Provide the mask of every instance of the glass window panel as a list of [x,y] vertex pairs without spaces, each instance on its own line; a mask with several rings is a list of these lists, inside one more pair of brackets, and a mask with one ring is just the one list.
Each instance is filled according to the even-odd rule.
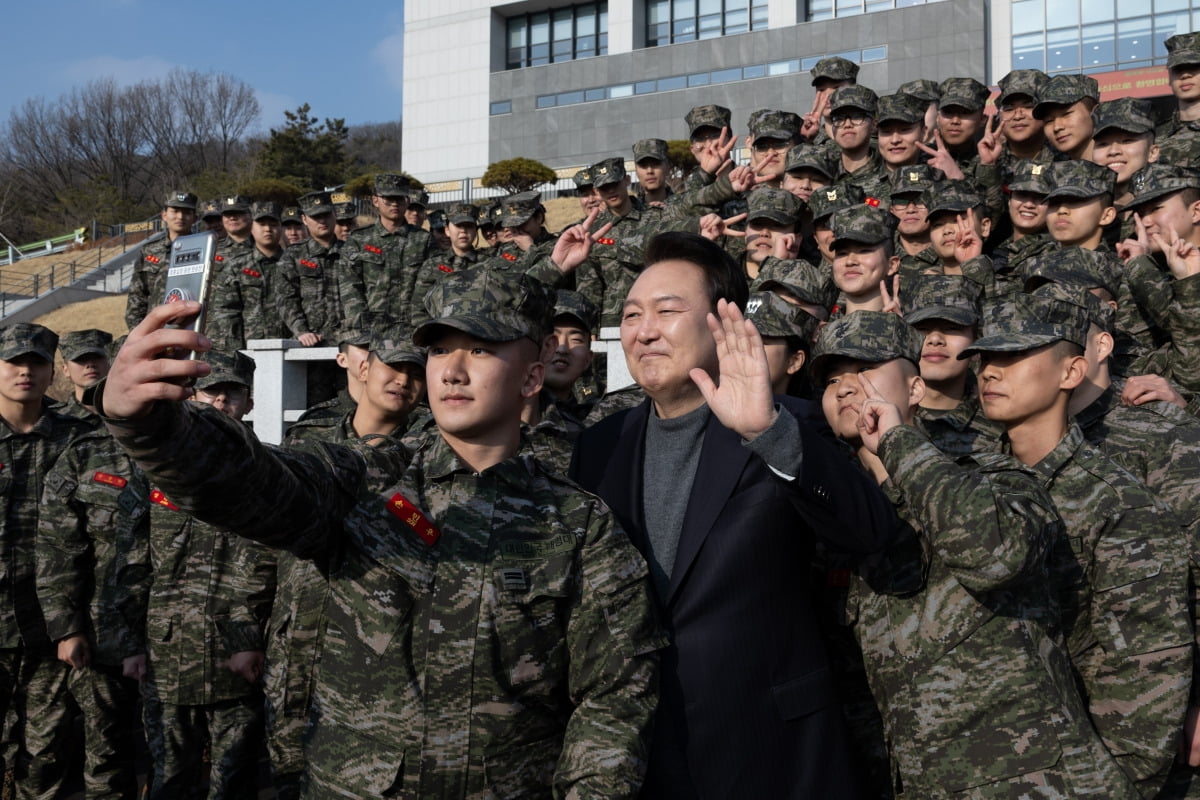
[[712,83],[715,84],[725,83],[740,80],[741,78],[741,68],[733,68],[731,69],[717,70],[712,72]]
[[525,16],[508,20],[508,44],[509,48],[523,48],[526,43],[526,21]]
[[1149,9],[1149,4],[1144,0],[1117,0],[1117,7],[1116,20],[1132,18],[1146,14]]
[[1165,40],[1173,35],[1190,32],[1189,24],[1189,14],[1185,13],[1156,14],[1154,18],[1153,57],[1160,59],[1165,59],[1167,55]]
[[540,44],[531,46],[530,51],[529,64],[534,66],[539,65],[543,65],[549,63],[549,58],[550,50],[548,44]]
[[833,0],[810,0],[808,18],[814,21],[832,18]]
[[1047,67],[1047,72],[1061,72],[1078,71],[1080,67],[1080,32],[1078,27],[1047,31],[1047,45],[1046,49]]
[[[725,25],[729,33],[738,32],[743,32],[747,29],[748,21],[748,14],[746,8],[726,12],[725,19]],[[736,27],[737,31],[733,30]]]
[[705,86],[709,84],[710,77],[708,72],[704,72],[702,73],[696,73],[688,76],[687,83],[689,87]]
[[1155,15],[1161,14],[1165,12],[1180,11],[1186,11],[1189,7],[1189,0],[1154,0],[1154,11]]
[[1012,30],[1014,35],[1044,30],[1044,0],[1015,0],[1012,5]]
[[808,72],[821,60],[822,56],[811,56],[805,58],[800,61],[800,72]]
[[865,7],[865,12],[870,13],[890,9],[894,7],[892,0],[866,0]]
[[1079,24],[1080,10],[1080,0],[1047,0],[1046,11],[1046,28],[1059,28]]
[[579,57],[591,56],[596,54],[596,37],[591,35],[579,37],[576,41],[576,50]]
[[700,15],[717,14],[722,13],[722,4],[721,0],[699,0],[698,12]]
[[800,72],[800,65],[799,60],[790,60],[788,61],[775,62],[768,65],[767,69],[770,76],[782,75]]
[[569,8],[556,10],[553,16],[553,38],[556,40],[568,39],[572,38],[574,34],[573,27],[573,10]]
[[632,96],[634,93],[634,87],[630,84],[624,84],[620,85],[609,87],[608,92],[608,97],[613,98],[623,98]]
[[751,28],[754,30],[762,30],[769,27],[769,17],[768,8],[764,6],[756,6],[752,9]]
[[924,4],[925,0],[897,0],[896,5],[897,8],[901,8]]
[[690,18],[680,21],[675,21],[672,26],[672,34],[671,41],[678,43],[692,41],[696,40],[696,23],[695,18]]
[[664,23],[651,26],[648,34],[648,38],[652,44],[669,44],[669,23]]
[[887,60],[888,50],[887,45],[878,47],[863,49],[861,57],[861,61],[865,63],[868,62]]
[[1081,20],[1083,24],[1099,22],[1107,22],[1115,20],[1115,12],[1113,0],[1088,0],[1082,3],[1082,13]]
[[665,22],[669,22],[669,0],[653,0],[647,4],[648,23],[653,26]]
[[1094,67],[1114,65],[1116,61],[1115,40],[1115,29],[1112,23],[1085,26],[1082,30],[1082,66],[1085,71],[1091,71]]
[[598,51],[599,56],[607,54],[608,37],[607,33],[602,33],[599,38]]
[[836,15],[840,17],[856,15],[863,13],[862,0],[837,0],[836,7]]
[[606,98],[606,90],[603,88],[595,88],[593,89],[589,89],[585,91],[585,100],[589,102],[602,100]]
[[548,13],[540,13],[531,16],[530,23],[530,42],[534,44],[541,44],[548,43],[550,39],[550,18]]
[[656,82],[652,80],[648,81],[643,81],[635,83],[635,91],[638,95],[650,93],[654,92],[656,89]]
[[525,52],[523,48],[509,50],[506,61],[506,68],[511,69],[516,69],[525,66],[524,62]]
[[828,54],[831,56],[841,57],[851,61],[856,61],[860,56],[861,50],[849,50]]
[[557,105],[561,106],[582,103],[584,100],[584,91],[572,91],[558,94]]
[[556,95],[545,95],[543,96],[538,96],[536,100],[536,107],[539,109],[554,107],[556,103]]
[[1117,52],[1118,60],[1121,68],[1130,68],[1128,62],[1147,60],[1151,58],[1152,49],[1151,34],[1151,20],[1148,16],[1139,19],[1125,20],[1118,20]]
[[511,101],[499,101],[490,104],[490,114],[495,115],[511,113],[512,109],[512,105]]
[[764,77],[766,76],[766,69],[765,65],[754,65],[743,68],[742,73],[742,79],[754,79]]
[[674,19],[678,20],[683,17],[692,17],[696,16],[696,0],[672,0],[673,12]]
[[1044,44],[1043,34],[1038,33],[1013,36],[1013,69],[1045,69]]
[[700,17],[699,22],[699,38],[703,39],[714,38],[721,35],[722,22],[720,14],[718,14],[708,16]]
[[576,16],[576,36],[593,36],[596,31],[596,18],[593,6],[588,5],[581,8]]
[[657,86],[658,91],[666,91],[679,89],[683,89],[687,87],[687,81],[686,76],[673,76],[668,78],[658,79]]
[[563,41],[557,41],[553,43],[552,60],[558,62],[568,61],[573,59],[573,40],[568,39]]

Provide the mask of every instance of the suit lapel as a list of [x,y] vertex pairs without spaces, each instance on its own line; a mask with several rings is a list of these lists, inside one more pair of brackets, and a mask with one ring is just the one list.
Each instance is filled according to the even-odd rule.
[[622,520],[630,538],[638,549],[644,553],[648,551],[649,546],[645,533],[645,522],[643,502],[643,479],[644,443],[650,404],[649,399],[630,411],[626,416],[621,432],[607,461],[606,473],[594,492],[604,498],[618,520]]
[[669,605],[678,591],[700,549],[738,482],[752,453],[742,445],[737,435],[725,427],[710,413],[698,467],[692,486],[685,515],[667,597],[663,605]]

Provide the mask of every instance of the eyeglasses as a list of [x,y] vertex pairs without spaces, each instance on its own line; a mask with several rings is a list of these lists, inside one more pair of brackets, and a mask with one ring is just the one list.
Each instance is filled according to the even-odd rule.
[[895,208],[902,209],[911,207],[917,210],[922,210],[927,208],[927,205],[919,199],[910,199],[906,200],[894,199],[891,202],[891,206]]
[[871,117],[862,112],[850,114],[839,114],[831,116],[831,123],[834,127],[853,126],[863,125]]
[[790,142],[786,140],[772,139],[761,139],[754,142],[752,146],[755,152],[759,153],[772,152],[781,152],[789,150]]

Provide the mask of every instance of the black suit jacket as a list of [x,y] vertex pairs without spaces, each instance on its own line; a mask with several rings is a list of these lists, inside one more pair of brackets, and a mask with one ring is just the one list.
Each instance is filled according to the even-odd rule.
[[[800,475],[790,482],[777,475],[732,432],[710,416],[666,597],[657,598],[672,640],[663,660],[662,692],[644,798],[763,798],[851,798],[858,796],[845,745],[845,732],[812,602],[809,567],[816,535],[842,550],[865,553],[885,548],[895,528],[893,508],[870,478],[834,446],[818,407],[803,400],[776,398],[799,422],[804,456]],[[608,418],[581,434],[572,468],[573,478],[606,501],[644,555],[648,550],[643,511],[642,478],[645,432],[651,406],[650,402]]]

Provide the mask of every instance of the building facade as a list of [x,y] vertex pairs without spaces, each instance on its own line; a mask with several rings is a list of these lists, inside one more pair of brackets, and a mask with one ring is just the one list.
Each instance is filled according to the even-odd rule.
[[405,4],[404,169],[425,181],[452,181],[481,175],[491,161],[520,156],[534,158],[554,168],[570,168],[620,154],[631,159],[631,145],[639,138],[687,138],[683,117],[692,106],[713,102],[731,108],[737,135],[745,135],[745,121],[756,108],[775,108],[807,113],[814,97],[809,70],[822,56],[841,55],[862,65],[858,81],[885,95],[912,78],[974,77],[991,84],[1013,68],[1096,74],[1107,96],[1166,94],[1164,39],[1173,34],[1200,29],[1200,0],[733,0],[528,0],[514,3],[501,0],[424,0]]

